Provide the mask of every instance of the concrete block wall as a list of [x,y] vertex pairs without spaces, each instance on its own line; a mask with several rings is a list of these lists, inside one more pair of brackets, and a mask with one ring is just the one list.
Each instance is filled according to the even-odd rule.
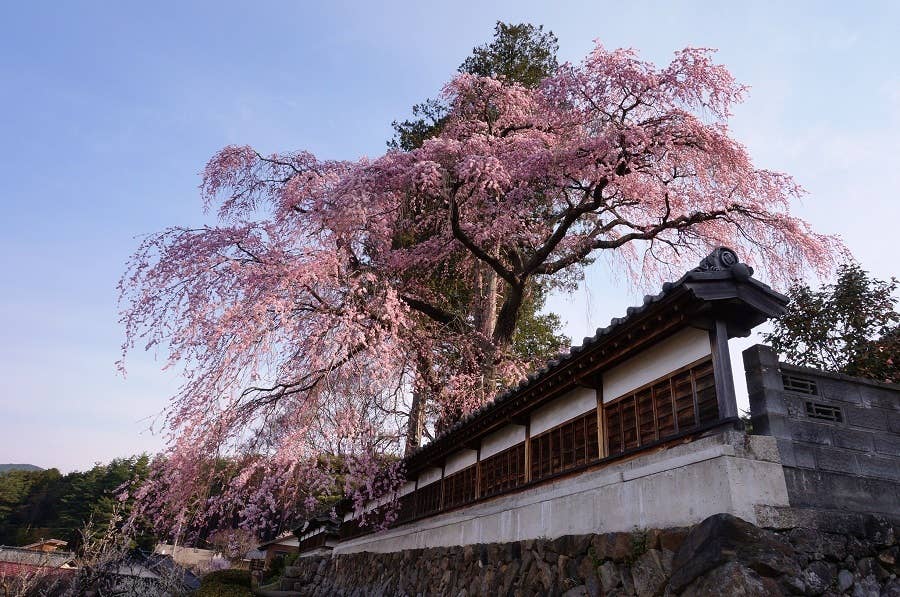
[[[755,345],[743,353],[750,402],[753,433],[776,437],[783,465],[791,506],[827,508],[900,515],[900,386],[875,382],[782,363],[772,349],[763,345]],[[785,387],[785,377],[812,383],[810,393]],[[807,403],[830,410],[838,420],[823,419],[808,411]]]

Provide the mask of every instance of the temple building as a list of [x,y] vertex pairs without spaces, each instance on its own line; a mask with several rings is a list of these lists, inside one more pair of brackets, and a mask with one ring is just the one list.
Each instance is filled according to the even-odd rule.
[[677,281],[664,284],[660,294],[645,296],[642,306],[634,307],[520,384],[474,412],[404,459],[406,482],[394,496],[366,505],[366,518],[373,518],[389,499],[398,510],[390,528],[375,531],[359,522],[361,512],[346,512],[336,527],[318,519],[297,530],[301,554],[378,552],[485,543],[500,543],[580,534],[687,526],[724,511],[754,523],[768,510],[789,505],[796,487],[787,483],[778,448],[789,440],[745,433],[738,412],[727,340],[748,335],[754,327],[784,312],[788,298],[752,277],[753,272],[731,249],[718,248]]

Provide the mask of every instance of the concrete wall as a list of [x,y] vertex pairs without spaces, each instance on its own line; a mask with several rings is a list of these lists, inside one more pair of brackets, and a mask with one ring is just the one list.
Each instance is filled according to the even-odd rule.
[[627,531],[638,528],[659,528],[692,525],[715,513],[730,513],[755,523],[757,505],[787,506],[788,500],[783,472],[773,438],[747,436],[741,433],[730,431],[636,457],[631,460],[561,478],[551,482],[380,532],[341,542],[334,553],[383,552],[445,546],[517,541],[542,537],[551,538],[574,534]]
[[672,372],[673,371],[711,354],[709,331],[692,328],[686,328],[667,339],[645,350],[617,366],[603,373],[603,402],[608,402]]
[[597,397],[596,390],[588,388],[577,388],[548,404],[536,410],[531,414],[530,423],[530,432],[532,437],[585,413],[590,410],[597,408]]
[[[757,345],[743,352],[751,410],[753,433],[775,436],[785,469],[785,477],[792,506],[826,508],[900,515],[900,386],[879,383],[780,363],[775,353],[767,346]],[[784,376],[814,384],[816,394],[811,394],[785,388]],[[825,420],[807,412],[807,402],[834,413],[840,420]]]

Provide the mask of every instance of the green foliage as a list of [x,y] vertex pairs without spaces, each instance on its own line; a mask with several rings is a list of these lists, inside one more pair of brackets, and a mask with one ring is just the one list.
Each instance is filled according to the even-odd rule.
[[545,287],[535,282],[532,286],[532,290],[522,307],[520,318],[512,342],[512,351],[524,361],[531,363],[543,363],[557,356],[561,348],[568,346],[571,339],[559,332],[562,323],[558,315],[554,313],[540,313],[545,304],[547,291]]
[[773,332],[763,335],[765,341],[792,363],[887,382],[900,382],[900,314],[895,309],[897,301],[894,295],[899,284],[895,278],[885,281],[873,278],[857,264],[851,263],[840,266],[836,281],[817,290],[797,281],[787,292],[791,302],[785,315],[775,321]]
[[440,134],[448,109],[447,105],[439,100],[430,98],[412,107],[412,118],[401,122],[395,121],[391,124],[395,131],[395,137],[387,143],[389,147],[406,151],[410,151],[419,147],[428,139]]
[[201,579],[200,588],[192,594],[196,597],[244,597],[252,594],[251,587],[250,573],[246,570],[228,569],[209,573]]
[[558,50],[558,40],[552,32],[543,30],[543,25],[537,26],[528,23],[508,24],[498,21],[495,27],[494,40],[490,43],[474,48],[471,56],[466,59],[459,68],[459,72],[514,82],[529,88],[535,88],[548,76],[554,73],[558,66],[556,55]]
[[[122,485],[134,479],[146,478],[150,458],[143,456],[115,460],[105,465],[98,464],[86,472],[74,472],[63,476],[55,469],[36,471],[12,471],[0,474],[0,544],[20,545],[46,538],[57,538],[69,541],[73,547],[77,545],[80,530],[89,519],[101,526],[109,521],[118,502],[117,491]],[[125,502],[126,510],[130,504]]]
[[[497,21],[493,41],[474,48],[471,55],[465,59],[457,70],[462,73],[496,78],[528,87],[536,87],[542,80],[556,71],[558,65],[556,55],[558,48],[558,40],[552,32],[543,30],[543,26],[536,26],[527,23],[509,24]],[[412,107],[413,117],[402,122],[394,121],[392,125],[395,131],[394,138],[388,142],[388,147],[409,151],[419,147],[428,139],[440,134],[448,108],[440,99],[428,99]]]
[[648,548],[648,530],[636,527],[632,532],[630,538],[630,551],[625,560],[630,564],[634,563],[640,556],[647,552]]

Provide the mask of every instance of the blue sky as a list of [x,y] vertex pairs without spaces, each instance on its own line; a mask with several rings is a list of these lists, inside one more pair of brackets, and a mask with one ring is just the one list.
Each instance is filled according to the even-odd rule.
[[[896,228],[900,213],[900,44],[895,30],[900,14],[897,3],[779,2],[518,2],[508,2],[210,3],[10,2],[0,4],[0,395],[0,462],[29,462],[66,471],[161,446],[161,438],[147,430],[179,382],[150,355],[132,354],[125,380],[115,370],[122,336],[117,320],[115,285],[138,236],[170,225],[207,223],[197,196],[198,173],[215,150],[228,143],[251,144],[264,152],[305,148],[325,157],[354,158],[381,154],[393,119],[405,117],[410,105],[434,94],[474,46],[490,39],[495,20],[541,22],[559,36],[561,59],[579,60],[599,37],[607,47],[635,47],[647,58],[661,63],[685,45],[714,47],[739,80],[752,86],[747,102],[737,109],[732,128],[761,166],[791,172],[810,193],[796,210],[820,231],[841,234],[860,262],[881,278],[898,274]],[[576,341],[638,299],[638,293],[598,271],[591,271],[583,290],[550,301]],[[732,341],[734,354],[753,341]]]

